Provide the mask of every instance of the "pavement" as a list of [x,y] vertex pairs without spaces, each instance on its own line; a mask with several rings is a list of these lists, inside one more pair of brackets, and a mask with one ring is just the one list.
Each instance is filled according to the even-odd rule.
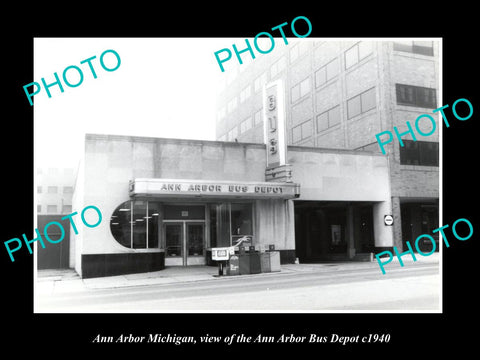
[[[250,277],[280,276],[300,272],[352,271],[356,269],[371,269],[376,268],[381,273],[378,263],[375,259],[373,262],[335,262],[308,264],[289,264],[281,265],[281,271],[277,272],[231,276],[218,276],[218,267],[211,266],[167,267],[163,270],[151,272],[94,278],[82,279],[73,269],[57,270],[38,270],[36,275],[35,288],[36,294],[45,295],[79,291],[89,291],[136,286],[144,286],[203,281],[208,280],[232,280],[237,278]],[[440,253],[435,253],[427,257],[417,256],[416,263],[407,253],[402,259],[405,268],[425,264],[439,263]],[[396,256],[390,263],[384,266],[387,274],[389,269],[401,268]]]

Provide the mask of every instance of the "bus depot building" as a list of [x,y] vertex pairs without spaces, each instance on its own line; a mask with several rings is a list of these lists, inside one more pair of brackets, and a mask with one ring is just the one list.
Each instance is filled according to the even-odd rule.
[[[235,245],[240,238],[247,238],[250,245],[260,252],[272,245],[279,251],[281,264],[337,260],[372,260],[372,254],[401,245],[394,237],[394,228],[402,223],[394,220],[401,214],[391,196],[391,185],[387,156],[375,153],[336,149],[328,149],[288,146],[286,158],[292,172],[288,180],[280,175],[273,180],[266,172],[266,144],[86,134],[84,156],[80,162],[72,199],[73,210],[93,205],[101,210],[103,221],[95,228],[84,228],[77,234],[70,230],[70,265],[84,278],[163,270],[167,266],[212,265],[211,248]],[[394,224],[387,225],[384,218],[393,214]]]

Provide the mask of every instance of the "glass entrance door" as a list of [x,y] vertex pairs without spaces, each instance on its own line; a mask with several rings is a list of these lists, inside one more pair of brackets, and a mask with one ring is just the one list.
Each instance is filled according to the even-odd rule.
[[198,223],[186,222],[186,238],[187,260],[187,265],[205,265],[204,246],[204,223]]
[[175,266],[179,266],[184,265],[183,227],[183,223],[164,223],[165,245],[165,265]]
[[204,233],[204,222],[180,221],[164,222],[165,250],[165,266],[172,266],[203,265],[206,263],[204,249],[205,247],[204,242],[205,238]]

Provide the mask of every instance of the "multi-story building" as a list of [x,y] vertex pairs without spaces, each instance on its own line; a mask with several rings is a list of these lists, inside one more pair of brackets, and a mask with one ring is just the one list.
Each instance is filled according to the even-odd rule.
[[36,178],[37,190],[37,214],[41,215],[50,214],[70,214],[72,211],[72,204],[73,188],[75,181],[75,172],[73,168],[38,168]]
[[[289,44],[284,46],[278,41],[274,51],[266,55],[261,55],[252,60],[248,51],[241,54],[243,61],[249,60],[247,64],[240,65],[235,69],[228,69],[217,104],[216,139],[223,141],[232,141],[258,143],[264,143],[262,89],[265,84],[281,78],[284,82],[287,142],[290,146],[380,152],[375,135],[383,131],[392,131],[395,125],[400,133],[408,131],[406,120],[413,124],[418,116],[427,113],[440,106],[439,100],[440,68],[440,41],[436,39],[426,41],[408,40],[381,40],[368,39],[347,41],[311,39],[289,39]],[[408,134],[403,136],[403,148],[396,139],[387,146],[391,192],[391,211],[394,218],[394,244],[399,248],[405,247],[405,241],[414,241],[419,234],[429,233],[438,226],[439,172],[439,139],[438,130],[428,137],[417,136],[417,142]],[[304,231],[312,233],[316,225],[296,224],[297,235]],[[303,209],[297,200],[296,213]],[[435,115],[437,130],[442,126]]]

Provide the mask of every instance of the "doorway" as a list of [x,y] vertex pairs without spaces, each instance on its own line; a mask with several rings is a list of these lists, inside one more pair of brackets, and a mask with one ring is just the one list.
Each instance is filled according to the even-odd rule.
[[163,229],[165,248],[165,266],[178,266],[201,265],[206,265],[205,254],[205,224],[203,220],[193,221],[176,220],[178,221],[163,221]]

